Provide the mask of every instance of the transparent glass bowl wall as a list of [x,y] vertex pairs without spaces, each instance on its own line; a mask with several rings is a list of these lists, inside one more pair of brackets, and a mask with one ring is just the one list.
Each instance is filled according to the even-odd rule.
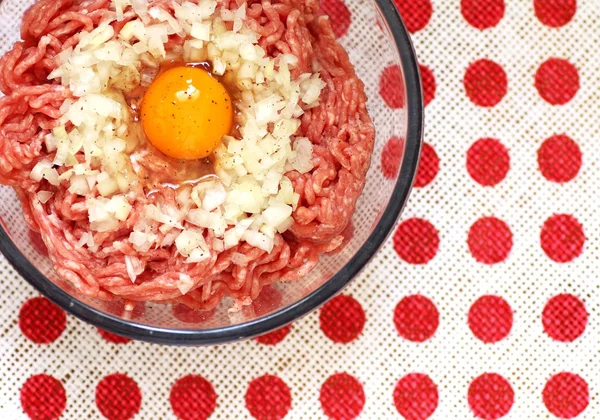
[[[372,257],[390,232],[408,196],[416,170],[421,143],[422,125],[422,99],[417,64],[408,35],[393,5],[391,0],[345,0],[353,18],[348,32],[340,39],[365,86],[369,100],[368,107],[377,131],[375,146],[365,188],[352,219],[354,235],[343,251],[335,255],[323,257],[318,265],[310,274],[296,282],[269,286],[252,305],[237,313],[230,313],[231,301],[226,299],[216,310],[209,313],[190,311],[187,307],[139,302],[131,311],[126,311],[122,303],[94,300],[81,295],[56,275],[35,234],[30,232],[23,218],[19,201],[12,189],[0,186],[0,249],[22,276],[45,295],[71,313],[106,330],[138,339],[168,344],[198,345],[232,341],[268,332],[307,314],[340,291]],[[0,4],[0,54],[4,54],[18,40],[21,16],[32,0],[2,0]],[[402,138],[404,149],[396,173],[391,177],[385,177],[381,169],[381,158],[387,142],[392,137]],[[380,79],[384,68],[398,65],[399,72],[389,71],[385,91],[404,99],[402,109],[391,109],[380,95]]]

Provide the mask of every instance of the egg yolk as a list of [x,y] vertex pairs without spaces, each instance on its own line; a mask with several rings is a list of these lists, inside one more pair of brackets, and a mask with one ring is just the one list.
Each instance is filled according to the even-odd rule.
[[201,159],[210,155],[219,144],[223,136],[230,134],[233,118],[233,109],[230,97],[224,86],[203,69],[183,66],[171,69],[159,75],[150,86],[144,96],[141,107],[141,119],[144,130],[151,143],[159,150],[170,157],[185,160]]

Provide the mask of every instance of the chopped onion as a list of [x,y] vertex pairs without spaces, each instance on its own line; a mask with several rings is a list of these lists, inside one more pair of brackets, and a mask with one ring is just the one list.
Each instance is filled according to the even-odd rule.
[[145,269],[145,265],[139,258],[132,256],[125,256],[125,260],[127,272],[131,281],[135,284],[137,276],[143,273]]
[[226,202],[227,197],[227,193],[224,187],[221,183],[216,183],[214,187],[207,190],[203,199],[202,204],[202,208],[207,211],[211,212],[219,207]]
[[192,288],[194,286],[194,282],[190,276],[188,274],[180,273],[179,276],[179,281],[176,282],[178,288],[182,294],[182,295],[186,295]]
[[75,175],[70,178],[70,183],[69,192],[73,194],[78,194],[76,195],[84,196],[90,193],[90,187],[88,181],[87,176],[83,175]]
[[76,248],[80,249],[81,248],[88,243],[88,236],[91,235],[86,232],[84,232],[79,240],[76,245]]
[[40,191],[37,193],[37,197],[40,202],[44,204],[47,203],[54,194],[53,192],[47,191]]
[[35,181],[39,182],[43,179],[44,175],[44,171],[47,169],[52,168],[52,164],[49,160],[45,159],[43,159],[37,163],[31,171],[30,174],[30,178]]
[[[300,118],[305,110],[317,105],[324,85],[316,67],[292,80],[292,69],[296,68],[299,58],[286,52],[270,58],[258,43],[260,36],[245,24],[248,10],[245,2],[235,11],[224,8],[215,13],[218,3],[214,0],[175,1],[162,5],[144,0],[112,0],[117,20],[122,20],[133,11],[137,16],[128,21],[116,36],[110,19],[89,33],[82,30],[78,44],[56,56],[60,66],[51,73],[50,78],[59,78],[62,85],[70,88],[76,98],[64,100],[60,125],[44,138],[47,151],[54,152],[53,161],[38,162],[29,176],[39,182],[44,179],[55,185],[68,180],[70,192],[82,195],[100,194],[86,201],[91,229],[102,233],[117,229],[130,217],[132,207],[125,192],[133,204],[136,195],[129,188],[136,185],[135,165],[128,157],[137,145],[138,128],[132,125],[132,117],[122,93],[141,85],[146,87],[155,78],[159,61],[171,58],[172,53],[183,54],[185,61],[210,61],[214,74],[239,87],[240,93],[237,103],[241,138],[225,136],[215,152],[215,171],[219,181],[202,182],[177,192],[175,206],[143,205],[141,218],[148,223],[131,234],[130,241],[138,252],[148,252],[152,246],[170,246],[174,243],[188,263],[197,263],[211,257],[204,239],[204,229],[210,229],[213,249],[229,249],[244,241],[268,252],[272,250],[277,232],[284,233],[293,223],[292,213],[301,199],[285,173],[292,170],[305,174],[313,169],[313,145],[306,137],[295,138],[300,126]],[[165,45],[174,34],[187,39],[167,54]],[[183,102],[201,93],[189,89],[177,94]],[[140,63],[152,70],[140,75]],[[59,176],[55,166],[66,167]],[[49,195],[40,193],[40,198],[51,199]],[[237,262],[242,263],[243,257],[235,256]],[[86,162],[79,162],[82,152]]]
[[203,209],[193,209],[188,212],[186,219],[189,223],[197,226],[210,229],[214,231],[215,235],[219,237],[223,236],[227,227],[227,224],[224,218],[215,213],[209,212]]
[[217,75],[221,76],[225,73],[226,69],[226,65],[224,61],[220,58],[219,57],[215,57],[213,61],[213,73]]
[[210,41],[211,37],[211,25],[208,23],[193,22],[191,30],[191,36],[199,40],[204,41]]
[[185,261],[185,263],[198,263],[206,260],[210,258],[210,254],[208,251],[198,248],[197,248],[192,251],[190,255]]
[[309,139],[304,137],[300,137],[295,140],[294,144],[293,149],[296,153],[295,159],[294,157],[291,162],[293,169],[303,174],[311,171],[314,166],[312,162],[313,150],[313,146]]
[[97,187],[100,194],[105,197],[111,196],[119,191],[119,187],[117,183],[116,179],[110,178],[98,183]]
[[206,243],[204,239],[202,231],[194,229],[187,229],[182,231],[176,239],[175,244],[180,254],[186,257],[190,257],[193,250],[200,249],[208,252],[208,248]]
[[154,244],[158,237],[156,234],[140,232],[138,231],[133,231],[129,237],[129,242],[131,242],[133,246],[136,251],[144,253],[148,252]]
[[231,229],[227,231],[226,231],[224,235],[224,250],[230,249],[239,244],[241,237],[237,235],[235,229]]
[[263,211],[263,216],[265,223],[279,230],[280,226],[287,222],[288,218],[290,218],[293,210],[291,206],[280,202],[271,204],[267,209]]
[[243,238],[247,243],[268,253],[272,251],[274,244],[274,240],[266,235],[260,232],[253,230],[247,230],[244,235]]

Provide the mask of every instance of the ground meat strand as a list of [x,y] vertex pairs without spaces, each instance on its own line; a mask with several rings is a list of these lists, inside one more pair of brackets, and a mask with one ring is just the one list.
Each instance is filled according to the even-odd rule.
[[[177,205],[176,193],[170,188],[158,186],[149,196],[141,185],[134,190],[133,211],[115,232],[94,233],[95,252],[78,244],[83,235],[91,232],[84,198],[70,193],[64,184],[57,188],[44,181],[38,183],[29,178],[30,169],[41,159],[54,157],[43,147],[43,139],[57,123],[62,103],[73,95],[69,90],[55,83],[48,83],[47,75],[58,66],[56,56],[62,51],[77,44],[80,30],[90,31],[106,19],[114,20],[116,13],[109,10],[110,0],[40,0],[25,13],[21,34],[23,40],[0,59],[0,89],[6,96],[0,98],[0,183],[14,187],[22,204],[25,219],[31,228],[40,233],[57,273],[82,293],[102,300],[153,301],[184,304],[197,309],[213,309],[226,295],[235,298],[239,305],[256,299],[263,287],[278,281],[292,281],[307,274],[318,262],[320,254],[336,251],[348,240],[350,230],[346,229],[364,184],[374,141],[374,129],[366,110],[366,98],[363,85],[357,77],[345,51],[336,41],[328,18],[320,12],[317,0],[247,0],[247,25],[261,36],[259,43],[270,55],[293,54],[299,59],[291,77],[318,70],[326,86],[318,106],[304,113],[298,135],[308,137],[314,145],[314,169],[308,174],[287,173],[301,199],[293,215],[295,222],[290,231],[276,236],[274,250],[268,254],[245,243],[223,252],[211,251],[211,258],[200,263],[186,264],[174,245],[172,235],[162,233],[157,241],[166,245],[143,253],[137,252],[127,240],[136,223],[142,219],[145,204]],[[140,154],[138,164],[148,169],[168,164],[149,154]],[[181,275],[189,276],[194,283],[185,295],[179,288]],[[141,272],[133,284],[127,270],[128,257]],[[237,9],[245,0],[220,0],[220,7]],[[42,204],[35,193],[40,190],[54,191],[53,198]],[[173,36],[166,48],[174,51],[181,49],[182,39]],[[111,23],[117,31],[136,15],[126,10],[124,21]],[[160,0],[150,4],[169,10],[173,9],[170,1]],[[236,265],[233,261],[236,254],[245,255],[245,265]],[[206,243],[212,243],[212,237],[207,232]]]

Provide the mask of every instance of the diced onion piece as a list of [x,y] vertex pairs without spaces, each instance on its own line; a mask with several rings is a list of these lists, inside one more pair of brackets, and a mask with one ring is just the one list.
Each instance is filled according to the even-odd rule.
[[144,253],[148,252],[152,247],[158,237],[156,234],[150,233],[146,233],[137,231],[133,231],[129,237],[129,242],[131,242],[133,246],[136,251]]
[[133,284],[135,283],[137,276],[143,273],[145,269],[144,263],[138,258],[133,256],[125,256],[126,269],[129,277]]
[[203,250],[208,251],[207,245],[204,239],[202,231],[194,229],[187,229],[182,231],[176,239],[175,242],[176,247],[180,254],[186,257],[190,257],[192,253],[195,249],[199,249]]
[[247,243],[268,253],[271,252],[274,246],[274,240],[266,235],[262,233],[255,230],[247,230],[244,235],[243,238]]
[[165,10],[159,7],[154,7],[149,10],[149,15],[153,18],[167,23],[171,29],[170,33],[177,34],[180,36],[184,36],[184,32],[182,27],[176,19],[169,13]]
[[190,255],[185,261],[185,263],[198,263],[206,260],[210,258],[210,253],[206,250],[199,248],[197,248],[192,251]]
[[272,204],[262,213],[265,223],[279,230],[287,221],[291,217],[293,210],[291,206],[280,202],[277,202]]
[[127,6],[131,4],[129,0],[113,0],[113,2],[115,9],[118,21],[122,21],[124,18],[124,10]]
[[87,177],[84,175],[75,175],[71,177],[70,182],[69,192],[73,194],[78,194],[76,195],[84,196],[90,193],[90,188]]
[[100,194],[105,197],[111,196],[119,191],[119,187],[116,180],[117,179],[111,178],[98,183],[97,187]]
[[190,276],[188,274],[180,273],[179,275],[179,279],[176,284],[179,290],[182,294],[182,295],[186,295],[192,288],[194,286],[194,282]]
[[30,173],[30,178],[35,181],[39,182],[43,179],[44,175],[44,171],[49,168],[52,168],[52,164],[49,160],[45,159],[44,159],[40,161],[33,167],[33,168]]
[[57,165],[61,165],[65,163],[69,152],[69,147],[70,143],[69,141],[69,137],[64,126],[59,126],[54,128],[52,133],[56,150],[55,158],[53,163]]
[[293,169],[303,174],[311,171],[314,166],[312,162],[313,146],[309,139],[304,137],[300,137],[295,140],[294,144],[293,149],[296,153],[295,157],[291,162]]
[[112,212],[117,220],[123,221],[127,220],[128,217],[132,209],[132,207],[127,200],[125,196],[121,195],[118,195],[111,198],[107,207],[108,211]]
[[114,217],[114,213],[108,209],[109,200],[105,198],[92,198],[87,200],[86,205],[87,203],[90,226],[91,229],[99,232],[107,232],[116,230],[119,225],[119,221]]
[[294,223],[294,219],[291,217],[289,217],[289,218],[277,227],[277,229],[279,233],[283,233],[289,229],[291,228]]
[[262,225],[259,230],[260,232],[266,235],[270,238],[274,238],[276,233],[277,233],[277,229],[276,229],[272,226],[265,224],[266,225]]
[[217,252],[221,252],[224,251],[224,244],[223,240],[218,239],[214,239],[212,243],[212,245],[213,249]]
[[220,58],[219,57],[215,57],[213,61],[213,73],[217,75],[221,76],[225,73],[226,69],[226,65],[224,61]]
[[211,27],[212,26],[208,23],[193,22],[191,30],[191,36],[199,40],[204,41],[210,41]]
[[40,202],[44,204],[48,202],[52,197],[54,194],[53,192],[47,191],[40,191],[37,193],[37,197]]
[[161,212],[161,211],[157,206],[153,205],[149,205],[145,207],[146,217],[166,225],[170,228],[174,227],[180,229],[184,229],[177,217],[173,217],[165,214]]
[[281,201],[287,204],[293,204],[293,197],[294,191],[293,186],[291,182],[288,178],[284,176],[280,183],[280,190],[277,198]]
[[241,238],[242,237],[237,235],[236,231],[234,228],[226,231],[224,235],[224,250],[230,249],[239,244]]
[[186,219],[189,223],[197,226],[212,229],[217,237],[222,237],[224,234],[227,227],[227,223],[223,217],[218,215],[219,214],[209,212],[203,209],[193,209],[188,212]]
[[91,235],[86,232],[84,232],[79,240],[76,245],[76,248],[80,249],[81,248],[88,243],[88,236]]
[[246,3],[243,3],[235,12],[234,14],[235,18],[240,19],[245,19],[246,17]]
[[217,183],[213,188],[207,190],[204,197],[202,201],[202,208],[207,211],[210,212],[216,209],[226,202],[227,197],[227,193],[224,187],[221,183]]
[[263,194],[272,195],[277,195],[279,188],[280,183],[282,176],[281,172],[275,169],[271,169],[268,173],[263,183],[262,190]]
[[131,0],[131,3],[136,14],[143,18],[148,14],[148,6],[149,8],[148,0]]
[[285,103],[279,95],[272,95],[269,97],[264,99],[257,103],[254,107],[255,117],[258,124],[265,124],[277,121],[278,117],[278,112],[285,107]]
[[166,24],[156,24],[146,28],[148,36],[148,42],[149,52],[156,58],[166,58],[166,52],[164,44],[168,41],[168,30]]

